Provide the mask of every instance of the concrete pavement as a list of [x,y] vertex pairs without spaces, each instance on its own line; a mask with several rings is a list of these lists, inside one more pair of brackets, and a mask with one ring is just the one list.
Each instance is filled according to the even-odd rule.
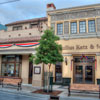
[[0,100],[49,100],[49,98],[45,96],[45,97],[38,96],[34,96],[24,95],[17,93],[19,94],[15,93],[17,94],[13,93],[12,93],[0,91]]
[[[21,91],[17,91],[17,89],[13,88],[1,88],[0,86],[0,100],[6,100],[6,97],[10,99],[7,100],[37,100],[35,99],[40,100],[49,100],[50,96],[49,95],[45,95],[32,93],[32,92],[42,88],[38,87],[34,87],[30,85],[23,85],[23,89]],[[84,94],[84,92],[81,96],[81,94],[72,94],[72,96],[68,97],[67,94],[67,87],[65,86],[54,85],[53,88],[54,90],[58,90],[63,91],[60,95],[59,93],[60,100],[99,100],[98,97],[98,95],[92,94],[94,95],[89,94],[91,95],[87,94]],[[3,96],[6,95],[8,96]]]

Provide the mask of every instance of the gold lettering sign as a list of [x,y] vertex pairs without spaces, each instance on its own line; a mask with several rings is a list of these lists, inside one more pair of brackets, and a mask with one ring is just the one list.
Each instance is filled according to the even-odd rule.
[[85,70],[89,73],[92,71],[90,70]]
[[96,45],[91,44],[89,45],[73,45],[75,46],[65,45],[63,48],[63,50],[81,50],[94,49],[100,49],[100,44],[96,44]]
[[81,73],[83,71],[81,70],[77,70],[77,73]]

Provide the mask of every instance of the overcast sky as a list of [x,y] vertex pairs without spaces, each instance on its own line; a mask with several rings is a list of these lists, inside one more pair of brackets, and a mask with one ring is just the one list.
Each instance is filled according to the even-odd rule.
[[[46,7],[47,3],[54,3],[57,9],[71,7],[84,5],[95,4],[100,3],[100,0],[19,0],[21,1],[11,3],[1,4],[0,5],[0,22],[1,24],[5,24],[16,21],[22,20],[35,18],[40,17],[45,17],[46,15]],[[8,1],[12,1],[10,0],[0,0],[0,4],[1,3]]]

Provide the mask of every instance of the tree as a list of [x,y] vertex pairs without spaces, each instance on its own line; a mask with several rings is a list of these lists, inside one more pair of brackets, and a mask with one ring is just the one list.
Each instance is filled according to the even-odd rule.
[[35,57],[32,53],[29,58],[29,62],[33,64],[34,62]]
[[44,69],[44,64],[47,64],[49,67],[49,73],[50,71],[51,65],[54,64],[54,65],[58,62],[62,62],[63,60],[63,56],[61,55],[62,47],[61,45],[57,44],[57,42],[59,39],[59,37],[55,35],[54,34],[53,30],[52,29],[48,29],[46,30],[45,30],[43,35],[42,36],[40,42],[39,40],[40,45],[39,46],[36,50],[37,51],[35,61],[36,65],[37,64],[43,63],[43,67]]

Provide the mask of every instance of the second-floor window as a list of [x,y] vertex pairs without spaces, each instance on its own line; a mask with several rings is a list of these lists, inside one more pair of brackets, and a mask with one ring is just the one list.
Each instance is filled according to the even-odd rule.
[[89,34],[91,32],[95,32],[95,20],[89,20],[88,22],[88,26]]
[[30,28],[35,28],[39,25],[32,23],[34,24],[30,24]]
[[80,21],[79,24],[79,32],[82,33],[86,33],[86,21]]
[[63,24],[61,23],[59,24],[57,24],[57,35],[62,35],[63,33]]
[[14,26],[13,29],[13,31],[20,30],[22,30],[22,26]]
[[76,34],[77,32],[77,22],[71,22],[71,34]]

